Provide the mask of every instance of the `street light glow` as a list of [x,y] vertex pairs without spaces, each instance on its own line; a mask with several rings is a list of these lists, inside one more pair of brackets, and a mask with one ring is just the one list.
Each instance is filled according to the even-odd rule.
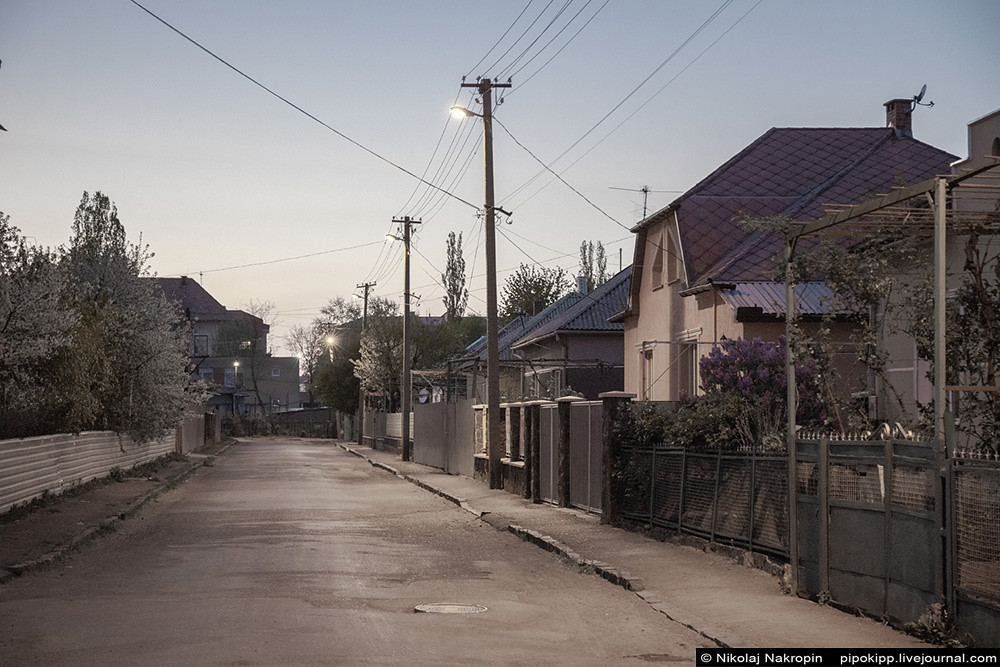
[[454,106],[450,108],[450,110],[453,116],[457,118],[472,117],[482,117],[481,115],[474,112],[466,108],[459,106]]

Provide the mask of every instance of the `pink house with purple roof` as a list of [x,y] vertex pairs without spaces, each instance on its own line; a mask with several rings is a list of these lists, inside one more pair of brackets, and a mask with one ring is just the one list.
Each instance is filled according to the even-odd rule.
[[[887,127],[861,128],[772,128],[666,207],[646,217],[631,230],[636,234],[632,277],[626,307],[612,318],[625,328],[625,390],[641,398],[656,401],[676,401],[682,394],[696,395],[700,381],[697,361],[724,338],[776,340],[784,331],[785,301],[784,283],[774,283],[775,259],[782,251],[783,237],[765,232],[745,233],[738,223],[741,219],[782,215],[803,222],[823,216],[831,205],[850,205],[903,184],[911,184],[948,172],[955,156],[912,138],[910,99],[886,102]],[[830,306],[831,291],[820,281],[798,284],[796,295],[801,318],[818,321]],[[853,324],[845,321],[833,323],[834,339],[848,342]],[[845,350],[845,361],[854,354]]]

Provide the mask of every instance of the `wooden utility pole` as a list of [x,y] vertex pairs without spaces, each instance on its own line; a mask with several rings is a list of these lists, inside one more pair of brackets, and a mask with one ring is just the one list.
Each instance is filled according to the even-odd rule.
[[[359,383],[359,404],[358,415],[357,438],[357,443],[360,447],[364,445],[365,396],[365,391],[363,385]],[[368,305],[368,300],[369,292],[372,287],[376,286],[376,282],[366,283],[357,285],[356,288],[363,289],[363,313],[361,335],[362,339],[367,327]]]
[[394,219],[393,222],[401,225],[403,229],[404,255],[404,296],[402,370],[401,382],[402,434],[402,446],[401,457],[404,462],[412,459],[412,447],[410,429],[411,399],[411,385],[410,314],[410,237],[411,225],[422,223],[406,216],[401,219]]
[[495,226],[495,210],[492,127],[492,88],[509,88],[512,83],[496,83],[485,77],[476,83],[461,83],[462,88],[476,88],[482,97],[482,117],[484,124],[485,202],[485,246],[487,282],[487,426],[486,440],[491,490],[503,487],[501,461],[506,449],[501,434],[498,322]]

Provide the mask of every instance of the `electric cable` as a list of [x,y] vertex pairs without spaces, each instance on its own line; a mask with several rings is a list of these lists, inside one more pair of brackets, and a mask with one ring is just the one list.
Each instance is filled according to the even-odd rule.
[[453,193],[449,193],[375,151],[333,127],[263,84],[210,50],[135,0],[128,0],[134,5],[190,43],[208,55],[266,92],[361,150],[430,187],[445,193],[449,196],[466,205],[478,210],[477,206]]

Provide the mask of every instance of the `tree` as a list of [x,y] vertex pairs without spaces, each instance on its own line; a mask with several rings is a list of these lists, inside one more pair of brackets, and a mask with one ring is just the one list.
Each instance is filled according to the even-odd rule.
[[291,327],[286,342],[300,362],[300,374],[305,377],[307,389],[310,395],[309,401],[310,405],[314,402],[315,378],[321,360],[326,353],[326,337],[323,329],[314,322],[307,326],[298,325]]
[[580,248],[580,262],[581,276],[586,277],[588,292],[594,290],[608,280],[607,269],[607,261],[604,247],[600,241],[595,244],[591,241],[582,241]]
[[73,426],[80,428],[102,428],[128,434],[140,442],[158,438],[176,427],[188,401],[202,395],[192,386],[187,371],[188,327],[175,305],[168,303],[148,276],[147,261],[152,257],[146,245],[130,243],[113,202],[99,191],[92,196],[85,192],[74,216],[73,235],[59,262],[66,275],[65,303],[76,316],[77,324],[73,350],[64,350],[60,365],[61,378],[75,395],[66,395],[66,401],[77,406]]
[[402,370],[402,323],[397,303],[381,297],[375,297],[369,301],[369,314],[368,325],[361,339],[359,358],[355,364],[355,373],[366,393],[383,395],[387,397],[391,406],[398,405],[400,393],[400,378]]
[[559,299],[569,289],[569,281],[563,269],[559,268],[536,267],[521,264],[517,271],[507,278],[503,287],[502,302],[500,316],[508,319],[523,313],[534,316]]
[[446,290],[446,294],[443,300],[448,320],[462,317],[466,311],[469,293],[466,287],[465,262],[462,251],[462,236],[460,232],[456,238],[455,232],[450,232],[447,241],[447,260],[445,273],[441,277]]
[[0,438],[22,437],[44,433],[54,426],[50,408],[52,383],[47,381],[52,359],[71,344],[72,334],[78,323],[75,314],[66,310],[61,303],[64,278],[58,268],[56,256],[51,252],[28,246],[18,229],[10,224],[10,217],[0,212]]

